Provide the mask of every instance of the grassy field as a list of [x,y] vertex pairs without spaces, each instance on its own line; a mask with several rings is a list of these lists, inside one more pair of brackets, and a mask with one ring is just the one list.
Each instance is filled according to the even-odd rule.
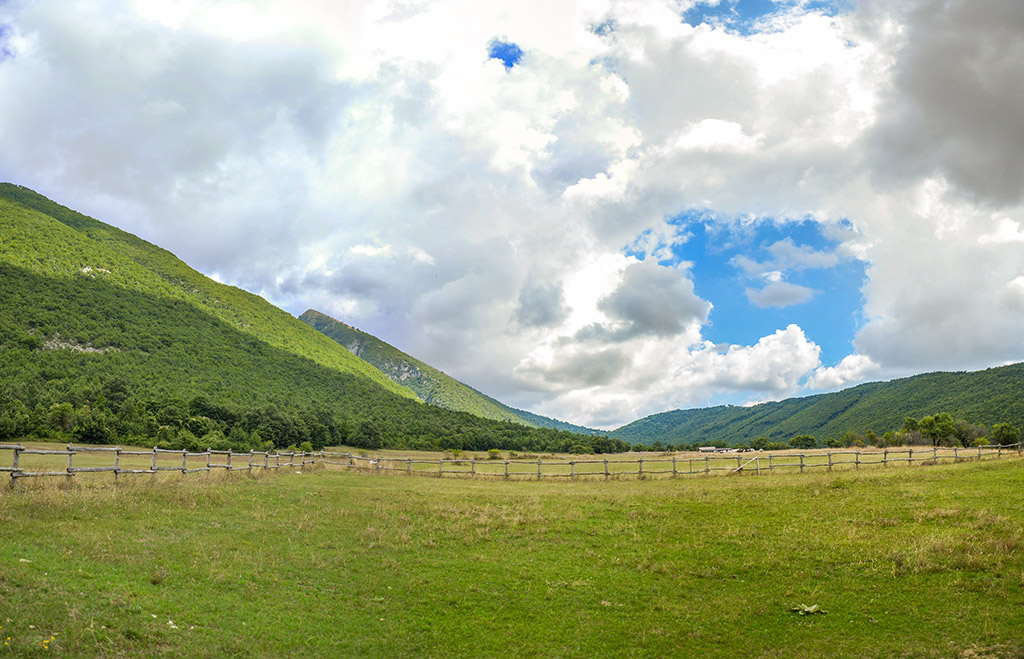
[[[0,656],[152,656],[572,656],[987,657],[1024,656],[1024,488],[1024,460],[1006,459],[949,465],[730,478],[517,481],[421,478],[317,470],[250,476],[242,473],[97,484],[62,489],[60,478],[39,486],[0,490]],[[817,605],[829,613],[801,615],[792,608]]]

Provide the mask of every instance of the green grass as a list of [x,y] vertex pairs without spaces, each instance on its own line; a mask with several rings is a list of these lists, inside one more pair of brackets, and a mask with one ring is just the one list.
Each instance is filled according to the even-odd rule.
[[[45,485],[0,493],[0,631],[11,656],[277,656],[302,653],[313,656],[1018,656],[1024,655],[1024,513],[1019,505],[1024,461],[1011,459],[916,468],[744,478],[533,482],[376,476],[327,470],[252,477],[240,474],[127,485],[64,489]],[[790,609],[818,604],[828,614],[801,616]]]

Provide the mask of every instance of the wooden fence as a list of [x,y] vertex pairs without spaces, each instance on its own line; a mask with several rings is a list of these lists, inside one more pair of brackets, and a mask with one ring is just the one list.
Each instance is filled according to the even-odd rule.
[[[1018,444],[964,448],[956,447],[905,447],[873,451],[843,450],[806,453],[718,453],[637,457],[585,458],[568,460],[445,458],[428,459],[405,457],[369,456],[337,452],[239,452],[212,450],[193,452],[178,450],[86,446],[69,444],[62,450],[33,448],[20,445],[0,445],[0,451],[12,451],[12,466],[0,466],[0,472],[10,472],[13,486],[21,478],[64,477],[70,482],[77,474],[111,472],[115,481],[123,474],[156,474],[160,472],[178,472],[184,475],[218,470],[235,471],[274,470],[286,467],[302,469],[316,464],[373,472],[402,472],[412,475],[479,477],[513,479],[638,477],[642,478],[729,474],[771,474],[775,472],[852,469],[871,466],[930,464],[1023,455],[1024,445]],[[24,456],[44,456],[44,460],[31,465],[24,464]],[[101,465],[103,455],[113,459]],[[55,469],[55,458],[63,468]],[[65,468],[62,455],[67,457]]]
[[871,451],[843,450],[808,453],[717,453],[694,456],[667,455],[632,458],[592,458],[567,460],[446,458],[426,459],[355,455],[350,453],[323,452],[322,464],[351,469],[437,476],[487,477],[509,479],[579,478],[592,477],[608,479],[625,476],[641,478],[690,476],[718,474],[750,474],[763,475],[786,471],[839,470],[875,466],[929,464],[1021,456],[1024,446],[1019,444],[965,448],[955,447],[909,447]]
[[[182,475],[219,470],[234,471],[245,470],[251,473],[254,469],[275,470],[284,467],[297,467],[301,469],[322,462],[324,452],[260,452],[252,451],[244,453],[209,449],[203,452],[191,452],[180,450],[85,446],[68,444],[65,449],[44,449],[0,444],[0,451],[11,451],[13,455],[11,467],[0,466],[0,472],[9,472],[14,486],[21,478],[54,477],[66,477],[69,482],[80,473],[111,472],[116,482],[122,474],[156,474],[160,472],[178,472]],[[52,456],[67,456],[66,467],[55,469]],[[48,456],[42,461],[27,466],[22,456]],[[99,464],[103,455],[113,459],[111,464]],[[74,463],[76,456],[81,456],[78,467]]]

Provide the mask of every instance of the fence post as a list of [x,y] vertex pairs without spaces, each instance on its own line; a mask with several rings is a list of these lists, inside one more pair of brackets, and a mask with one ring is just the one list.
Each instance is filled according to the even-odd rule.
[[760,466],[759,462],[760,458],[758,455],[756,458],[755,456],[755,463],[756,473],[759,477],[760,473]]
[[20,452],[22,448],[20,445],[16,445],[13,451],[13,455],[12,470],[11,474],[12,478],[11,485],[12,489],[16,487],[17,477],[19,470],[19,464]]
[[263,469],[266,471],[269,466],[269,451],[264,451],[264,460]]
[[709,456],[705,455],[705,475],[709,474],[710,470],[709,463]]
[[604,460],[604,474],[606,478],[606,481],[609,477],[609,473],[608,460],[606,457]]
[[187,449],[182,449],[182,473],[184,476],[187,472]]
[[68,474],[67,479],[68,486],[72,483],[72,479],[74,474],[73,470],[73,466],[72,459],[73,461],[72,443],[67,444],[68,458],[67,470]]
[[439,477],[443,476],[443,463],[444,459],[443,458],[439,458]]
[[253,466],[254,449],[250,449],[249,453],[248,470],[251,473]]
[[537,463],[538,469],[537,474],[538,480],[541,480],[541,467],[542,461],[539,457]]
[[832,457],[832,452],[827,452],[828,462],[828,471],[832,471],[833,464]]
[[912,464],[913,460],[913,450],[911,447],[908,451],[908,464]]
[[803,473],[804,471],[804,455],[802,452],[800,455],[799,453],[800,461],[800,472]]
[[114,474],[114,480],[116,484],[119,474],[119,460],[121,451],[121,447],[115,447]]
[[509,460],[505,458],[504,463],[504,478],[507,480],[509,477]]
[[211,455],[212,457],[211,451],[211,447],[208,447],[206,453],[206,477],[209,478],[211,470]]
[[151,470],[155,479],[156,473],[157,449],[155,445],[153,448],[153,454],[151,464]]
[[887,465],[888,460],[887,459],[888,450],[886,447],[883,452],[883,467],[886,467]]
[[574,468],[575,462],[572,460],[570,460],[570,478],[574,480],[575,476],[575,466]]
[[643,459],[639,457],[638,462],[638,467],[639,465],[638,474],[638,478],[642,480],[642,476],[643,472],[642,473]]
[[860,460],[860,451],[855,451],[855,470],[859,470]]
[[229,450],[227,453],[227,464],[226,471],[230,471],[232,466],[232,452],[229,448]]
[[959,462],[958,449],[958,447],[954,446],[954,463]]
[[471,474],[475,476],[475,458],[471,458]]
[[677,459],[675,455],[673,455],[672,460],[672,476],[674,479],[677,475]]
[[407,473],[410,473],[411,475],[411,458],[407,458]]
[[773,461],[773,455],[769,454],[769,473],[773,473],[774,468]]

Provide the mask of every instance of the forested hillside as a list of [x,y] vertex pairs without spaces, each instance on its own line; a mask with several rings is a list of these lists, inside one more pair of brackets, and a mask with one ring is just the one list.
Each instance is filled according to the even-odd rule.
[[357,356],[375,366],[395,382],[409,388],[427,403],[453,410],[466,412],[486,418],[515,422],[537,427],[554,428],[584,434],[603,434],[596,431],[510,407],[468,386],[437,369],[407,354],[374,336],[346,324],[318,311],[309,309],[298,318],[339,343]]
[[411,390],[425,402],[449,409],[471,413],[482,417],[507,421],[522,422],[519,418],[482,394],[423,362],[414,358],[372,335],[357,329],[315,310],[310,309],[300,315],[299,319],[338,343],[360,358],[375,366],[393,381]]
[[31,436],[98,442],[126,442],[202,447],[229,444],[238,447],[286,446],[310,441],[311,446],[347,442],[359,445],[488,449],[556,450],[578,444],[580,436],[488,420],[422,404],[411,392],[321,334],[261,298],[208,279],[170,254],[136,237],[58,205],[25,188],[0,183],[0,440]]
[[724,406],[701,409],[679,410],[657,414],[635,421],[612,432],[612,436],[631,442],[647,443],[698,444],[749,442],[759,436],[779,442],[804,433],[822,440],[849,432],[864,433],[870,430],[879,435],[899,429],[906,417],[918,418],[944,412],[970,423],[988,426],[1003,422],[1024,426],[1024,363],[974,372],[938,372],[885,382],[870,383],[833,393],[791,399],[747,407]]

